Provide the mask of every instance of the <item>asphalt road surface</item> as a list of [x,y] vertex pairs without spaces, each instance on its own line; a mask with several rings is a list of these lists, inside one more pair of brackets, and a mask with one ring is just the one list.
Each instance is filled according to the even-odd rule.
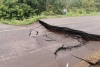
[[[54,34],[56,33],[49,32],[42,26],[38,23],[34,23],[36,24],[33,24],[25,26],[14,26],[10,25],[0,24],[0,67],[67,67],[68,64],[68,67],[73,67],[81,61],[81,60],[73,56],[76,56],[84,59],[89,56],[90,56],[94,53],[98,51],[100,47],[100,43],[99,41],[97,42],[93,41],[88,43],[84,46],[70,50],[63,51],[63,50],[58,52],[56,57],[54,54],[55,51],[64,44],[64,47],[73,46],[80,44],[77,40],[69,37],[65,37],[64,35]],[[78,17],[62,18],[58,18],[44,19],[40,19],[43,21],[49,24],[63,27],[67,27],[78,30],[84,31],[88,33],[96,34],[100,35],[100,16],[88,16],[84,17]],[[36,32],[37,30],[38,32],[38,33]],[[47,36],[47,37],[45,36],[46,34]],[[92,62],[94,62],[93,60]]]

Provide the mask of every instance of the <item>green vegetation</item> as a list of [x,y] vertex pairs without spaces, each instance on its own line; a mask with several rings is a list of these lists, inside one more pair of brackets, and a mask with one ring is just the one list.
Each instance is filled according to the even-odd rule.
[[[85,16],[96,15],[100,15],[100,0],[0,0],[0,23],[10,24],[15,25],[25,25],[33,23],[37,21],[39,20],[37,19],[46,18],[59,17],[63,17],[78,16]],[[63,9],[66,8],[67,8],[68,11],[66,15],[63,15]]]
[[34,18],[30,18],[21,20],[10,19],[12,20],[5,19],[7,20],[1,19],[1,21],[0,19],[1,23],[14,25],[26,25],[31,24],[38,21],[38,20],[42,18],[46,18],[46,16],[34,16]]

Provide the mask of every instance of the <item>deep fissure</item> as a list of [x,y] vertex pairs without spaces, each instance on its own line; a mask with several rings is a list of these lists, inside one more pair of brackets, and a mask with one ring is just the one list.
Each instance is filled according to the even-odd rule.
[[[44,23],[44,22],[39,20],[39,23],[45,27],[47,29],[52,32],[54,32],[60,34],[64,34],[66,38],[67,37],[73,37],[71,38],[78,40],[76,41],[80,42],[80,44],[73,46],[64,47],[64,44],[60,47],[54,52],[55,56],[57,56],[57,53],[61,50],[65,50],[63,51],[69,50],[73,50],[71,49],[77,48],[75,49],[82,47],[83,46],[90,41],[100,41],[100,35],[92,34],[87,33],[82,31],[71,29],[67,27],[59,27],[50,25],[46,23]],[[88,63],[89,64],[91,65],[88,67],[95,67],[97,65],[99,67],[100,67],[100,59],[98,62],[94,63],[93,63],[89,61],[78,57],[73,55],[75,58],[82,60]],[[44,40],[49,42],[50,41],[57,41],[52,38],[47,36],[48,35],[42,35],[44,36],[50,39],[51,40]],[[36,35],[40,34],[39,33],[38,31],[31,29],[30,30],[29,37],[31,35],[32,31],[36,31]],[[89,48],[92,50],[95,50],[93,49]],[[67,35],[67,36],[66,37],[66,35]]]

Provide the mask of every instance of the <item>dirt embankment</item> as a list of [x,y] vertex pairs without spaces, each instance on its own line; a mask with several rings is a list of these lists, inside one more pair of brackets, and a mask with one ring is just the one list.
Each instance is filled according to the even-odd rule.
[[[98,50],[98,51],[90,56],[83,60],[74,67],[100,67],[100,50]],[[85,60],[87,61],[84,61]]]

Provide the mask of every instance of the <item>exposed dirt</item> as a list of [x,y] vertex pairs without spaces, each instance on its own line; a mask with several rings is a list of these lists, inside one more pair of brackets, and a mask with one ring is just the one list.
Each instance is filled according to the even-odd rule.
[[[81,59],[82,61],[76,65],[75,67],[100,67],[100,50],[95,53],[89,57],[85,59]],[[80,59],[80,58],[79,58]]]

